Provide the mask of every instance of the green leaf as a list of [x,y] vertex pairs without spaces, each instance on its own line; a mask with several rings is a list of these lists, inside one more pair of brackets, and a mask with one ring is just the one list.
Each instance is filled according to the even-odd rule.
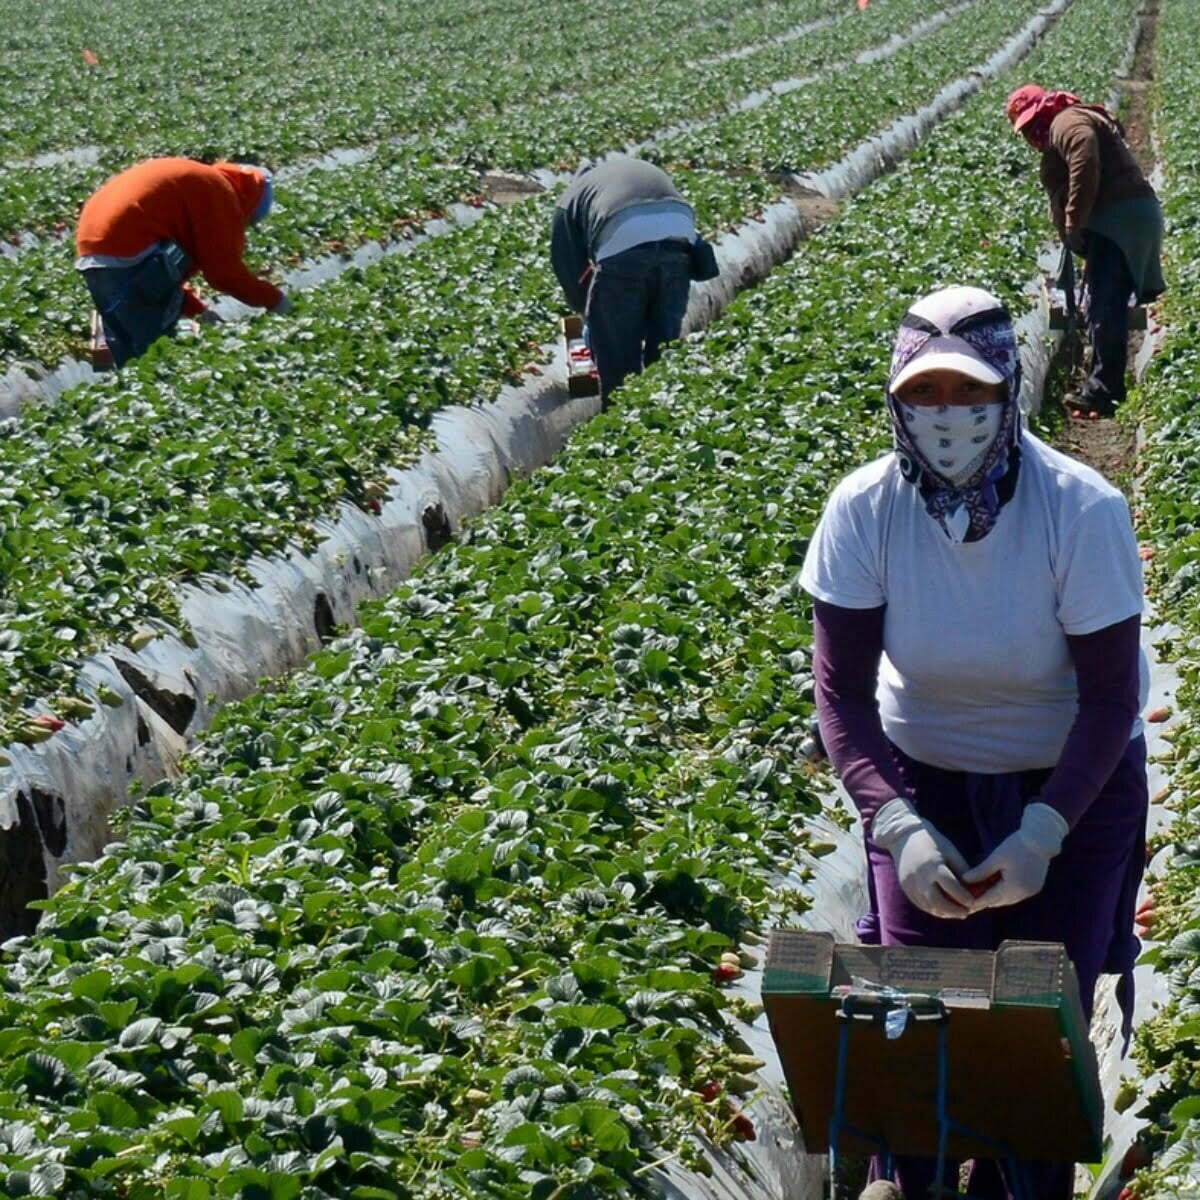
[[168,1118],[161,1123],[161,1127],[170,1131],[185,1145],[194,1145],[200,1137],[205,1124],[205,1118],[200,1116],[181,1116]]
[[102,969],[98,969],[71,980],[70,988],[71,993],[78,998],[83,998],[99,1001],[104,999],[112,985],[112,977],[109,971]]
[[642,668],[647,677],[653,680],[660,679],[670,667],[670,657],[663,649],[653,648],[644,653],[642,660]]
[[472,883],[481,877],[480,858],[476,855],[465,851],[451,857],[446,863],[443,869],[444,877],[450,882],[463,885]]
[[[119,1002],[105,1002],[97,1004],[97,1012],[109,1027],[113,1030],[125,1030],[138,1007],[138,1002],[135,998]],[[144,1022],[137,1022],[140,1027]],[[152,1021],[157,1018],[147,1018]]]
[[166,1182],[164,1193],[165,1200],[211,1200],[212,1192],[210,1185],[207,1181],[201,1179],[187,1178],[174,1178]]
[[335,1137],[317,1157],[308,1175],[310,1180],[314,1180],[340,1160],[345,1158],[346,1154],[345,1148],[340,1137]]
[[154,1042],[163,1023],[158,1017],[147,1017],[134,1022],[123,1029],[118,1040],[120,1046],[124,1049],[136,1048],[150,1044]]
[[100,1042],[85,1042],[69,1040],[56,1042],[49,1048],[49,1052],[61,1061],[73,1071],[79,1071],[86,1067],[107,1044]]
[[241,1065],[251,1069],[255,1066],[257,1053],[266,1037],[259,1029],[250,1028],[239,1031],[230,1038],[230,1054]]
[[207,1094],[204,1099],[203,1108],[216,1110],[221,1116],[226,1128],[232,1132],[235,1126],[242,1121],[244,1114],[244,1101],[239,1093],[230,1089],[220,1089]]
[[132,1128],[140,1126],[142,1122],[136,1109],[117,1093],[109,1091],[101,1091],[91,1095],[88,1100],[89,1107],[93,1109],[104,1124],[121,1128]]
[[619,1008],[609,1004],[589,1005],[570,1004],[557,1006],[552,1012],[554,1020],[560,1024],[577,1026],[584,1029],[599,1030],[608,1030],[620,1027],[626,1023],[626,1018]]
[[1192,1095],[1178,1101],[1170,1110],[1170,1120],[1177,1126],[1185,1125],[1194,1118],[1200,1117],[1200,1096]]

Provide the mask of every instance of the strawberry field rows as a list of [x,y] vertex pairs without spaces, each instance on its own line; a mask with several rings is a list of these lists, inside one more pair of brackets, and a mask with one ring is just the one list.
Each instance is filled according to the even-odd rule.
[[[279,181],[277,211],[251,238],[255,261],[276,268],[329,250],[404,236],[431,214],[478,192],[480,170],[573,169],[584,157],[649,138],[685,119],[706,118],[687,144],[648,153],[676,164],[695,156],[695,139],[719,146],[726,137],[724,112],[748,95],[777,81],[816,73],[919,25],[931,7],[920,0],[887,0],[869,15],[843,9],[840,19],[801,38],[697,70],[673,62],[671,47],[658,48],[666,62],[649,62],[627,82],[606,81],[585,92],[551,95],[482,112],[366,150],[366,160],[333,170],[289,171]],[[953,78],[977,60],[978,49],[1018,27],[1036,6],[1028,0],[991,8],[980,28],[978,4],[973,0],[949,24],[895,57],[851,73],[859,86],[868,74],[878,99],[865,105],[841,73],[746,114],[739,125],[758,131],[760,157],[743,161],[725,154],[715,165],[723,169],[760,170],[763,157],[777,165],[821,166],[852,139],[874,131],[885,118],[910,108],[915,98]],[[86,318],[69,244],[57,237],[39,239],[0,265],[0,365],[23,360],[50,365],[78,346]],[[14,213],[12,230],[65,228],[88,191],[106,171],[91,167],[65,193],[57,171],[26,171],[26,177],[52,182],[52,207]],[[788,149],[799,125],[811,130],[795,152]],[[773,123],[769,113],[786,108],[785,120]],[[763,180],[761,191],[777,191]]]
[[[533,6],[523,2],[379,5],[368,0],[336,0],[317,9],[271,0],[258,5],[253,25],[232,0],[201,0],[197,3],[101,0],[84,10],[67,0],[4,0],[0,74],[8,100],[0,124],[7,163],[51,151],[92,145],[127,158],[187,148],[224,155],[231,149],[289,160],[341,146],[354,146],[544,95],[595,85],[624,64],[635,70],[666,60],[665,48],[686,59],[769,39],[796,26],[844,9],[836,0],[750,0],[738,5],[725,0],[656,0],[581,8],[569,0],[552,0]],[[98,61],[90,66],[81,55],[86,48]]]
[[[810,631],[794,575],[831,481],[886,443],[881,401],[890,333],[913,295],[962,279],[991,288],[1019,308],[1045,230],[1033,159],[1000,119],[1003,95],[1026,76],[1094,95],[1108,92],[1138,0],[1077,0],[1017,73],[986,87],[894,173],[851,202],[781,269],[639,379],[549,467],[528,480],[288,684],[225,711],[180,780],[141,797],[109,852],[54,897],[37,935],[6,946],[8,987],[0,1004],[0,1189],[130,1197],[321,1196],[579,1200],[650,1193],[655,1161],[675,1154],[702,1170],[695,1134],[723,1143],[753,1137],[753,1069],[731,1026],[721,955],[751,952],[761,928],[804,901],[777,883],[802,842],[801,820],[820,803],[799,747],[811,706]],[[105,428],[119,399],[173,386],[201,401],[199,350],[188,345],[151,355],[127,384],[87,390]],[[536,203],[486,217],[461,237],[488,238],[545,220]],[[382,322],[407,293],[395,279],[417,256],[371,274]],[[381,328],[378,357],[363,337],[360,391],[377,385],[398,334]],[[310,315],[313,353],[353,372],[360,362]],[[321,293],[357,304],[368,288],[350,279]],[[254,331],[238,331],[255,355],[278,353]],[[429,244],[453,256],[456,237]]]
[[[180,624],[173,583],[209,572],[237,573],[249,556],[312,540],[311,522],[343,500],[367,506],[388,466],[400,463],[424,443],[423,427],[444,404],[490,400],[554,334],[562,299],[549,270],[546,243],[552,197],[540,196],[486,215],[476,223],[316,290],[296,318],[254,322],[195,341],[161,345],[117,378],[82,387],[0,429],[0,613],[7,641],[0,653],[0,725],[12,736],[43,737],[20,718],[22,705],[70,692],[79,663],[103,643]],[[940,53],[930,56],[924,43],[874,66],[883,111],[875,127],[890,121],[896,94],[914,109],[1023,25],[1032,6],[1023,1],[975,13],[974,26],[989,35],[982,52],[955,19],[928,36]],[[766,197],[757,177],[701,170],[679,172],[709,234],[754,214]],[[848,150],[865,127],[835,79],[784,99],[793,113],[802,104],[823,135],[811,145],[817,166]],[[80,712],[79,697],[61,711]]]
[[[464,25],[457,36],[469,44],[467,50],[399,53],[382,42],[374,57],[404,74],[406,83],[379,81],[374,94],[372,124],[352,129],[326,130],[324,138],[306,147],[287,145],[287,131],[328,101],[334,90],[323,88],[294,109],[274,103],[270,110],[269,137],[285,141],[246,140],[233,131],[217,132],[224,114],[213,114],[217,125],[199,151],[221,156],[245,154],[286,169],[285,175],[322,174],[323,152],[357,147],[368,157],[375,147],[415,147],[407,156],[419,167],[433,140],[453,130],[465,134],[463,145],[473,145],[472,129],[483,139],[501,114],[517,128],[534,126],[543,107],[568,101],[577,107],[574,123],[605,119],[603,113],[590,114],[597,94],[609,95],[620,112],[639,102],[641,119],[661,125],[682,109],[676,93],[698,76],[711,82],[713,95],[705,103],[713,110],[761,77],[768,80],[788,75],[789,53],[807,61],[809,37],[777,44],[768,39],[748,42],[759,50],[742,61],[714,62],[685,73],[678,59],[690,50],[736,48],[763,31],[757,23],[733,13],[733,5],[715,0],[696,13],[675,2],[660,4],[646,14],[646,36],[631,45],[628,38],[629,13],[617,6],[602,17],[590,11],[585,21],[609,24],[606,34],[563,55],[560,28],[548,23],[531,41],[486,25],[502,43],[488,54],[479,49],[479,20]],[[185,130],[169,136],[156,124],[154,143],[144,144],[120,136],[101,138],[103,163],[59,164],[52,168],[9,162],[0,218],[0,233],[44,228],[71,217],[89,186],[132,159],[192,146],[198,126],[193,119]],[[788,23],[831,19],[835,6],[828,0],[808,0],[789,7]],[[855,37],[890,21],[885,17],[846,24],[844,8],[836,27],[859,31]],[[820,27],[812,35],[827,52],[839,43]],[[614,83],[617,73],[626,71],[639,83]],[[654,94],[643,78],[662,78],[662,88]],[[285,27],[276,34],[287,45],[296,35]],[[456,104],[442,103],[443,91],[458,95]],[[559,43],[559,53],[549,53],[547,43]],[[325,69],[341,71],[337,59]]]

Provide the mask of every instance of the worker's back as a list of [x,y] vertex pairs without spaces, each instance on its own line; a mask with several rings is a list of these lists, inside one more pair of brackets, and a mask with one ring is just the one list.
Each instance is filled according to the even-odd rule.
[[624,155],[611,157],[577,174],[558,201],[558,208],[563,209],[589,245],[594,246],[602,227],[613,216],[634,205],[667,201],[687,203],[664,170],[651,163]]
[[201,258],[199,229],[205,229],[205,239],[212,240],[213,225],[231,226],[221,239],[239,245],[264,188],[262,172],[230,163],[209,165],[189,158],[165,157],[146,160],[108,179],[86,202],[81,213],[75,239],[79,256],[134,257],[159,241],[175,241],[194,259]]
[[1043,153],[1040,171],[1043,186],[1051,197],[1065,197],[1073,168],[1091,145],[1095,147],[1099,176],[1090,208],[1099,210],[1128,199],[1155,194],[1124,139],[1119,125],[1110,115],[1091,106],[1075,105],[1058,114],[1051,123],[1047,148]]

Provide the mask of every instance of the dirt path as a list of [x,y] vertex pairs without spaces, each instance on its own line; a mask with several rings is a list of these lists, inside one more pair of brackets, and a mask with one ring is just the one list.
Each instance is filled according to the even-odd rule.
[[[1128,491],[1136,460],[1136,429],[1130,421],[1119,416],[1115,419],[1070,417],[1064,414],[1055,443],[1065,452],[1093,466],[1114,483]],[[1128,77],[1118,83],[1125,99],[1121,117],[1126,130],[1128,143],[1148,177],[1155,164],[1151,132],[1149,94],[1153,81],[1154,48],[1157,34],[1158,0],[1152,0],[1141,19],[1141,29],[1133,66]],[[1081,370],[1064,381],[1063,395],[1078,394],[1084,375]],[[1132,331],[1129,341],[1129,362],[1131,367],[1141,343],[1142,334]]]

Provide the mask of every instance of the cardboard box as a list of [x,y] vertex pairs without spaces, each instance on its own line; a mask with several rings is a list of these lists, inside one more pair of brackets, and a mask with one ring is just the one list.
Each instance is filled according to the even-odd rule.
[[566,350],[568,393],[572,397],[599,395],[600,385],[593,358],[583,342],[583,318],[575,313],[563,318],[562,325]]
[[114,368],[114,362],[111,351],[107,344],[99,314],[93,311],[91,321],[89,352],[90,363],[94,370],[99,371],[110,370]]
[[[1007,941],[996,951],[840,945],[828,934],[786,930],[772,932],[764,971],[763,1000],[809,1153],[826,1151],[833,1108],[842,993],[868,984],[942,999],[948,1014],[949,1116],[972,1131],[1005,1144],[1020,1158],[1092,1163],[1102,1158],[1102,1101],[1096,1061],[1081,1006],[1075,972],[1061,944]],[[910,1020],[901,1036],[889,1040],[878,1022],[851,1021],[844,1120],[886,1141],[894,1154],[936,1155],[937,1024]],[[953,1158],[998,1157],[995,1146],[967,1134],[952,1134],[948,1149]],[[871,1153],[876,1147],[846,1133],[841,1152]]]

